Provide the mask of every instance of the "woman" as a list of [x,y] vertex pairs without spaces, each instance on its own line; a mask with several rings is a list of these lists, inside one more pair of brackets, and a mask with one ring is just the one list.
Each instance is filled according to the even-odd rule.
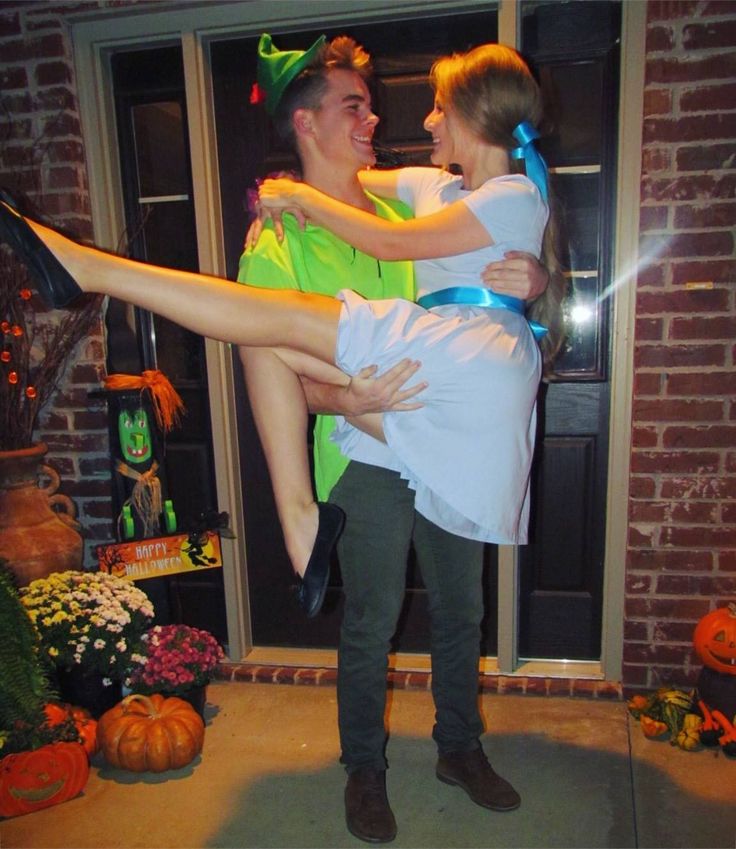
[[[542,365],[539,350],[520,303],[487,302],[488,290],[474,288],[469,305],[433,307],[430,311],[406,301],[367,302],[346,291],[339,300],[312,295],[232,286],[215,278],[148,266],[78,246],[46,228],[22,219],[9,205],[1,205],[0,222],[6,239],[24,255],[50,298],[60,289],[104,292],[158,313],[203,335],[247,346],[283,346],[285,361],[299,373],[318,380],[348,381],[334,366],[356,375],[364,364],[421,359],[428,384],[419,411],[372,418],[369,437],[345,424],[336,435],[345,454],[370,463],[372,438],[386,439],[396,457],[396,467],[416,490],[416,508],[432,521],[461,536],[498,542],[525,542],[528,510],[528,481],[534,437],[535,398]],[[548,214],[542,177],[538,189],[528,178],[510,174],[510,152],[521,140],[524,153],[534,161],[528,131],[540,118],[540,93],[524,62],[511,48],[490,44],[463,55],[439,60],[431,73],[437,101],[426,125],[434,135],[433,162],[445,166],[455,161],[464,170],[462,180],[427,171],[387,177],[381,191],[391,188],[416,199],[418,219],[390,225],[353,209],[343,210],[299,188],[289,188],[308,213],[365,251],[384,257],[428,260],[418,268],[419,291],[437,298],[436,291],[477,278],[479,269],[511,248],[539,254]],[[305,508],[319,515],[317,543],[310,557],[293,564],[309,585],[315,573],[321,594],[327,579],[325,564],[342,523],[336,508],[312,504]],[[560,287],[551,285],[535,309],[552,317],[560,299]],[[284,185],[265,185],[261,200],[280,205],[272,189],[284,190]],[[440,251],[445,259],[428,261]],[[543,342],[552,351],[556,340]]]

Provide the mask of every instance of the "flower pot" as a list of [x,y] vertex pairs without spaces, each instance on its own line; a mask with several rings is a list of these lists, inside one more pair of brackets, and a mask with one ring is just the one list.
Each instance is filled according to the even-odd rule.
[[162,691],[160,694],[167,698],[172,697],[177,697],[189,703],[204,721],[204,713],[206,702],[206,693],[207,685],[203,684],[190,688],[183,692],[172,692]]
[[[76,511],[72,502],[67,496],[55,493],[59,485],[59,477],[56,471],[42,462],[48,448],[43,442],[31,447],[12,451],[0,451],[0,559],[5,559],[16,577],[19,586],[25,586],[35,579],[45,577],[54,572],[82,568],[83,542],[77,530],[79,526],[74,517]],[[49,478],[51,482],[45,487],[38,486],[41,473]],[[58,513],[53,507],[61,508]]]
[[59,693],[61,700],[75,706],[86,708],[95,719],[99,719],[102,714],[119,703],[122,698],[122,683],[114,678],[111,685],[105,686],[103,682],[103,675],[95,670],[90,670],[81,665],[75,665],[67,668],[57,668],[56,673]]

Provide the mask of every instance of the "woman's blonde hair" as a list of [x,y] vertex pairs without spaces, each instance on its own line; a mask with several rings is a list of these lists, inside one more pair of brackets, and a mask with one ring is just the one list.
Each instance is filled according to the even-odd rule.
[[[509,150],[519,145],[513,134],[516,127],[525,120],[535,128],[540,123],[543,111],[541,91],[524,59],[514,48],[498,44],[485,44],[464,53],[441,58],[435,62],[430,71],[430,82],[442,107],[450,110],[483,142]],[[550,370],[552,362],[563,341],[561,304],[565,293],[566,281],[561,272],[556,246],[557,230],[551,208],[550,217],[544,236],[542,259],[551,277],[545,292],[527,307],[527,315],[550,329],[541,344],[546,370]]]

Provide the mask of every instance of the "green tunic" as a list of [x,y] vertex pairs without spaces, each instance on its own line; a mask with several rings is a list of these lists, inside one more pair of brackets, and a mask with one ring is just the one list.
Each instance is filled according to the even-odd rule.
[[[352,289],[368,299],[401,298],[413,300],[415,296],[412,262],[383,262],[358,251],[323,228],[307,224],[303,231],[290,214],[283,218],[285,235],[283,243],[279,245],[270,226],[264,231],[255,248],[243,254],[240,259],[238,281],[272,289],[291,289],[334,296],[341,289]],[[333,416],[319,415],[316,421],[314,433],[314,462],[317,499],[325,501],[349,463],[328,437],[336,424]],[[371,195],[378,215],[388,220],[401,220],[412,216],[411,210],[400,202],[383,200]]]

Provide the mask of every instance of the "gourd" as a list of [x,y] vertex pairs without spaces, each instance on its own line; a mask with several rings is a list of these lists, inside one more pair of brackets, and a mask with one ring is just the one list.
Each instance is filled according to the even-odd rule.
[[7,755],[0,761],[0,815],[7,817],[25,814],[74,798],[85,787],[89,774],[89,761],[83,746],[77,742],[55,742],[33,750]]
[[700,741],[703,745],[708,747],[720,745],[722,751],[729,756],[736,757],[736,728],[722,712],[716,709],[710,710],[708,706],[704,701],[700,700],[698,706],[703,718],[699,733]]
[[131,694],[99,718],[97,729],[97,736],[100,748],[106,760],[113,766],[136,772],[150,771],[157,772],[180,768],[191,762],[202,750],[204,739],[204,722],[194,709],[185,701],[176,697],[166,698],[159,694],[149,695]]
[[676,739],[676,744],[681,748],[687,751],[692,751],[698,749],[701,744],[701,730],[703,723],[703,718],[698,714],[688,713],[684,715],[682,727],[678,733]]
[[717,710],[712,710],[712,717],[722,731],[718,740],[722,752],[732,757],[736,757],[736,728],[724,714]]

